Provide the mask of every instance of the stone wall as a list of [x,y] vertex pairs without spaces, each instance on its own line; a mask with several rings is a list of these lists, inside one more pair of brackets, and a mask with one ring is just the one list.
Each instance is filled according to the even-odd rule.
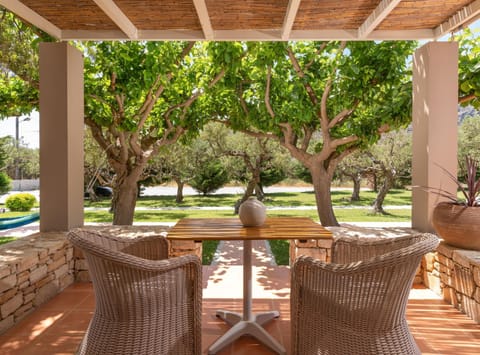
[[480,324],[480,251],[464,250],[453,247],[442,242],[437,249],[437,253],[432,253],[426,256],[424,260],[424,281],[427,286],[435,292],[440,295],[448,302],[474,320],[475,322]]
[[[37,233],[0,246],[0,334],[4,332],[38,307],[59,293],[75,281],[90,281],[87,264],[82,252],[68,243],[65,232],[55,233]],[[87,227],[96,229],[112,231],[121,236],[128,237],[136,237],[140,235],[164,235],[169,227],[157,226],[106,226],[104,227]],[[174,242],[169,244],[169,257],[194,253],[201,258],[202,252],[201,243],[187,242]]]
[[38,233],[0,246],[0,334],[18,322],[26,315],[32,312],[39,306],[60,292],[75,281],[72,270],[73,264],[73,248],[66,240],[64,233]]

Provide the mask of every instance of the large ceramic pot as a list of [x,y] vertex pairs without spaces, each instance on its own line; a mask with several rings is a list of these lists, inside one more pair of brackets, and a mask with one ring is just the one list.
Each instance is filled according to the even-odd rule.
[[468,207],[463,205],[446,202],[440,202],[434,209],[432,217],[432,223],[437,233],[447,244],[463,249],[480,250],[480,207]]
[[261,226],[265,222],[266,216],[266,209],[265,205],[254,197],[251,197],[245,201],[240,205],[239,210],[239,217],[241,221],[244,226]]

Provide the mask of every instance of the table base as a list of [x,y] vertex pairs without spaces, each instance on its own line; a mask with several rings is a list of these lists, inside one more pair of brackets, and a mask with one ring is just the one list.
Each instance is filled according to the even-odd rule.
[[216,312],[216,316],[224,320],[228,324],[232,326],[229,330],[218,339],[215,342],[209,349],[208,354],[212,355],[217,353],[226,346],[242,336],[247,335],[253,336],[263,344],[279,354],[284,355],[286,352],[282,345],[267,332],[262,326],[262,325],[271,320],[279,317],[279,311],[271,311],[252,315],[250,320],[244,320],[242,314],[224,310],[220,310]]

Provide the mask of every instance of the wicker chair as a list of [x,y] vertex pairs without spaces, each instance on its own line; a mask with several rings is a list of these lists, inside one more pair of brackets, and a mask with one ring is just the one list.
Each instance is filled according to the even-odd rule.
[[183,355],[201,354],[201,301],[202,297],[201,274],[201,264],[198,257],[190,255],[168,259],[168,244],[164,237],[150,236],[131,239],[116,237],[110,233],[81,229],[76,229],[69,232],[68,237],[72,244],[83,251],[87,261],[95,293],[96,304],[93,317],[78,350],[78,354],[162,354]]
[[330,264],[302,256],[297,259],[293,266],[291,285],[291,296],[292,354],[364,355],[393,354],[421,354],[409,330],[405,314],[410,288],[423,255],[434,250],[439,242],[437,237],[431,234],[416,234],[418,235],[386,239],[378,241],[352,240],[340,238],[332,244],[332,263]]

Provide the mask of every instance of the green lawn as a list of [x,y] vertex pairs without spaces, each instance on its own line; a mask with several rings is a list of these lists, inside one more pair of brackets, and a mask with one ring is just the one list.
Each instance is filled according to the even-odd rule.
[[[179,219],[188,217],[195,218],[219,218],[234,217],[233,208],[230,210],[202,210],[198,209],[184,210],[144,210],[136,211],[134,218],[136,222],[165,222],[176,223]],[[357,222],[361,221],[382,222],[409,221],[411,216],[411,209],[398,209],[386,210],[387,214],[372,214],[369,209],[351,208],[336,208],[335,213],[339,222]],[[271,216],[295,217],[293,216],[308,217],[318,222],[318,217],[316,209],[307,210],[286,209],[284,210],[268,210],[266,215]],[[102,222],[112,222],[113,216],[111,213],[105,210],[87,210],[85,213],[85,221],[97,223]]]
[[[187,195],[181,204],[175,203],[175,196],[156,196],[140,197],[137,202],[137,207],[144,208],[152,208],[149,210],[137,210],[133,219],[137,222],[157,222],[174,223],[185,217],[199,218],[212,217],[234,217],[234,205],[241,195],[233,195],[221,194],[208,196],[196,195]],[[336,216],[339,222],[408,222],[411,218],[411,210],[407,208],[385,210],[387,214],[373,214],[369,208],[377,195],[371,191],[361,191],[361,201],[350,203],[351,192],[347,190],[332,191],[332,200]],[[318,216],[315,207],[315,195],[311,192],[285,192],[268,194],[264,202],[267,208],[284,207],[280,210],[268,209],[267,216],[308,217],[318,222]],[[97,202],[91,202],[85,199],[85,207],[105,208],[97,210],[86,209],[85,214],[85,223],[112,223],[113,215],[106,210],[110,205],[110,199],[103,199]],[[411,191],[403,190],[391,190],[385,199],[384,206],[402,206],[411,204]],[[270,246],[278,265],[289,265],[289,241],[271,241]],[[202,263],[210,264],[219,242],[203,243]],[[30,212],[8,212],[0,215],[0,217],[14,217],[32,213]],[[204,210],[199,207],[221,207],[225,209]],[[6,237],[0,240],[0,244],[7,242],[15,238]],[[311,207],[311,209],[295,209],[302,206]]]

